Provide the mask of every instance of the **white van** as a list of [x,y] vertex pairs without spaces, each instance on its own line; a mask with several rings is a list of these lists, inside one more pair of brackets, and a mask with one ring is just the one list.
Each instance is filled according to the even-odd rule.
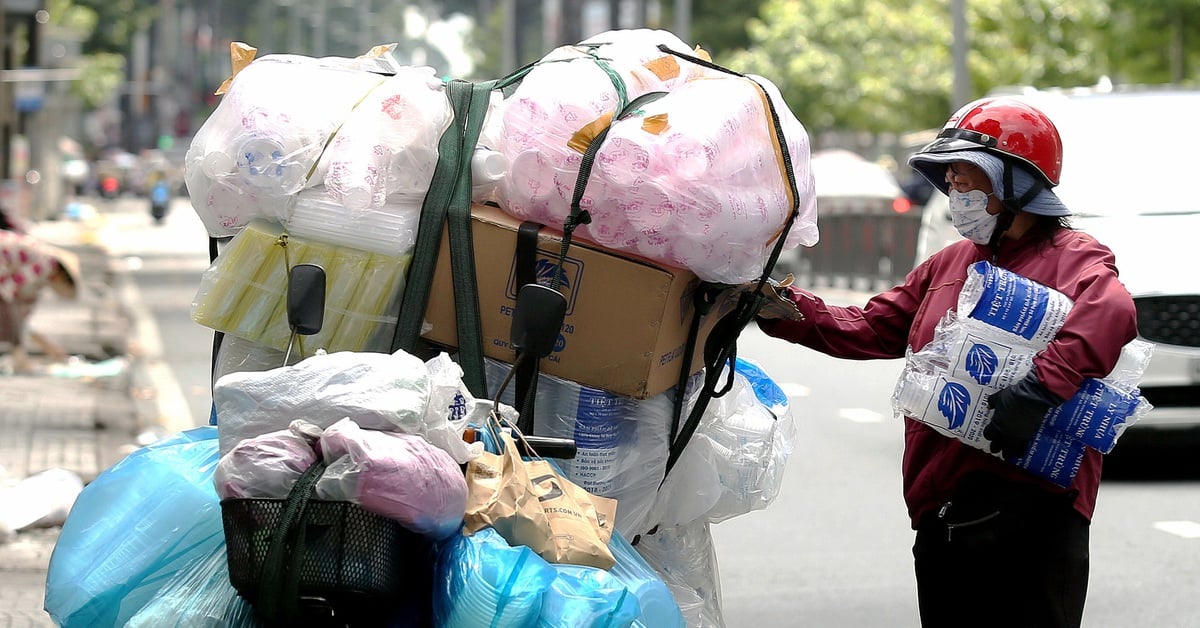
[[[1114,251],[1121,279],[1135,299],[1140,337],[1157,345],[1141,386],[1142,395],[1156,408],[1123,436],[1123,441],[1151,439],[1166,444],[1200,443],[1200,265],[1193,266],[1200,247],[1200,123],[1200,90],[1157,88],[1117,89],[1107,88],[1024,90],[1015,94],[1047,113],[1061,133],[1064,149],[1061,183],[1055,190],[1072,212],[1072,227],[1090,233]],[[924,208],[916,258],[918,264],[946,244],[960,238],[950,222],[946,197],[936,193]]]

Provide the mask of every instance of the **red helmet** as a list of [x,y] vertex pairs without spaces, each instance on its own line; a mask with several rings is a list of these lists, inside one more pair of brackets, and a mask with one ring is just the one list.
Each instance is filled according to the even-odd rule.
[[1014,158],[1023,162],[1042,177],[1051,188],[1059,183],[1062,161],[1062,143],[1057,128],[1044,113],[1029,104],[1014,98],[984,98],[965,105],[951,116],[934,141],[922,149],[919,153],[940,153],[964,150],[983,150],[994,154],[1003,159]]

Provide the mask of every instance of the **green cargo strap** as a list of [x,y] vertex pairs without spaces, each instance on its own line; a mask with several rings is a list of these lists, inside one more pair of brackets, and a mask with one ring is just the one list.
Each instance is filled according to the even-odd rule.
[[307,505],[314,493],[316,484],[326,470],[325,462],[317,460],[297,480],[287,498],[275,528],[271,533],[270,543],[263,561],[255,607],[264,618],[273,622],[294,622],[299,620],[299,586],[304,550]]
[[474,84],[466,81],[452,80],[445,85],[455,118],[439,140],[439,156],[428,192],[423,202],[413,258],[401,303],[398,322],[393,339],[392,350],[414,351],[419,338],[432,286],[433,273],[436,268],[443,226],[448,230],[460,361],[464,371],[464,383],[473,394],[486,398],[486,387],[482,359],[482,343],[470,221],[470,162],[486,110],[491,83]]

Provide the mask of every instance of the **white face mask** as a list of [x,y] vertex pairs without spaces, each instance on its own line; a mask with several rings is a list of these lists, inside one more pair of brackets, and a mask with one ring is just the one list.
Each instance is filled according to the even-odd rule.
[[964,237],[978,244],[987,244],[993,235],[999,216],[987,213],[988,195],[980,190],[973,190],[964,193],[949,189],[948,193],[950,210],[953,224],[957,231]]

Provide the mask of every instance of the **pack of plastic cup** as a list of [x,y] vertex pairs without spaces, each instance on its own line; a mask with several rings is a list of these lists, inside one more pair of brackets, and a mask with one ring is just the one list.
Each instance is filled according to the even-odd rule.
[[807,131],[786,106],[777,88],[764,78],[729,75],[663,52],[656,47],[660,42],[677,51],[690,52],[690,47],[664,31],[637,30],[602,33],[580,44],[551,51],[524,78],[513,94],[496,105],[502,110],[502,128],[494,142],[509,161],[508,173],[497,192],[501,207],[514,216],[560,227],[569,214],[584,151],[621,105],[651,91],[666,92],[660,99],[644,104],[612,124],[598,152],[580,206],[591,214],[591,222],[576,233],[605,247],[691,270],[707,281],[738,283],[759,277],[773,245],[783,232],[793,205],[784,157],[776,137],[768,103],[778,112],[798,198],[798,216],[786,235],[785,248],[817,243],[816,210]]
[[[1034,357],[1054,338],[1072,304],[1064,294],[985,262],[972,265],[958,302],[958,313],[951,312],[936,326],[933,339],[919,352],[910,352],[893,394],[893,407],[898,415],[913,418],[978,449],[989,450],[989,441],[982,435],[993,413],[987,403],[987,396],[1020,380],[1031,370]],[[1048,412],[1026,456],[1013,462],[1039,476],[1064,486],[1075,476],[1087,446],[1103,453],[1110,452],[1124,430],[1152,409],[1136,388],[1153,351],[1153,344],[1135,339],[1122,348],[1121,357],[1111,373],[1103,378],[1088,378],[1072,398]]]
[[[320,234],[321,221],[327,221],[337,243],[348,241],[357,248],[395,254],[404,252],[393,247],[381,249],[355,239],[356,235],[379,238],[395,220],[403,231],[411,218],[394,207],[420,207],[436,166],[438,140],[453,118],[442,84],[431,67],[401,66],[388,56],[348,59],[332,57],[318,59],[294,55],[269,55],[255,60],[237,73],[215,111],[196,133],[185,158],[185,179],[194,208],[212,237],[233,236],[254,219],[278,220],[289,226],[293,218],[306,233]],[[298,192],[323,185],[319,199],[308,197],[297,206]]]

